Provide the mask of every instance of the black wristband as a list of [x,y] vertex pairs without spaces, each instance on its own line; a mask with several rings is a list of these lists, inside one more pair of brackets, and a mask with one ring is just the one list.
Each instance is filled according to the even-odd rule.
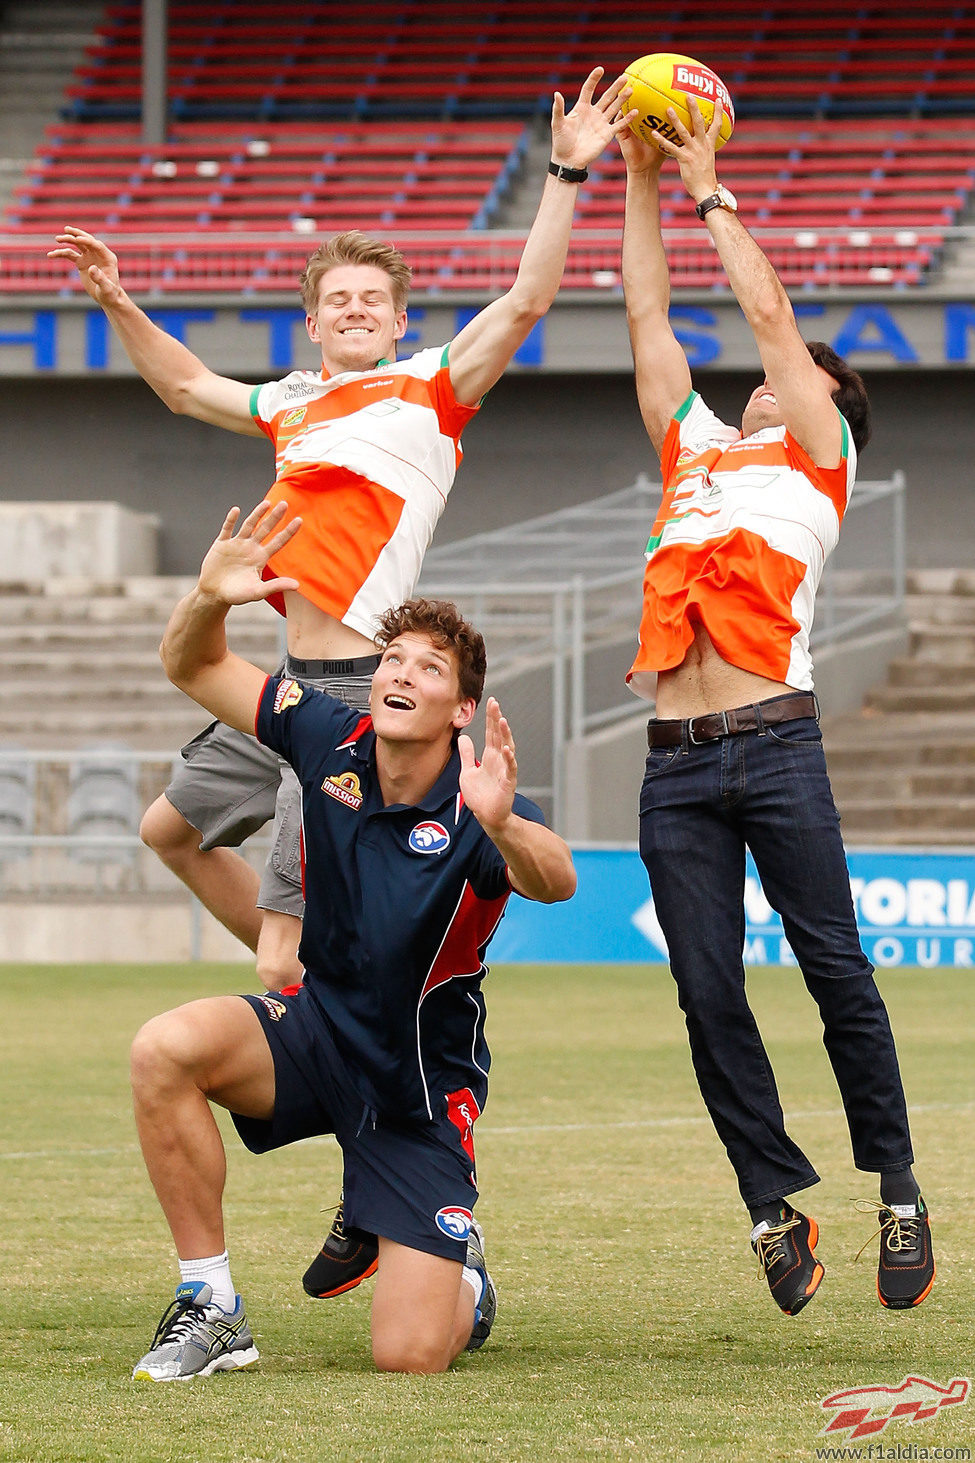
[[560,180],[572,183],[583,183],[589,178],[588,168],[574,168],[559,164],[552,160],[549,164],[548,169],[549,173]]

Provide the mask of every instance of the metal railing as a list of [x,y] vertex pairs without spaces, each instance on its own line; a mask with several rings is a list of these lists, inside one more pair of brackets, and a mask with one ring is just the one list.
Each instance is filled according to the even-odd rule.
[[[661,496],[661,486],[642,476],[628,488],[584,504],[429,551],[419,587],[427,595],[454,599],[484,634],[489,653],[488,691],[499,697],[516,733],[522,790],[540,803],[554,828],[565,827],[569,793],[565,772],[567,747],[647,709],[625,689],[623,678],[634,652],[640,612],[643,548]],[[140,813],[166,787],[173,763],[173,752],[139,751],[110,745],[62,750],[0,749],[0,896],[68,890],[76,893],[162,895],[173,890],[173,877],[137,837]],[[840,544],[826,568],[819,596],[813,642],[815,649],[860,636],[902,614],[905,589],[904,475],[898,471],[890,480],[861,482],[853,495]],[[248,840],[244,854],[259,867],[267,845],[267,836]],[[98,777],[99,766],[114,774],[114,779]]]
[[[956,248],[971,248],[975,235],[972,225],[901,227],[848,226],[811,229],[762,226],[759,222],[751,231],[790,290],[838,287],[921,289],[935,280],[946,255]],[[286,292],[291,297],[311,246],[307,233],[204,231],[176,236],[131,232],[114,239],[128,289],[136,294],[212,293],[255,295]],[[411,260],[414,294],[501,293],[511,285],[525,242],[525,231],[424,231],[385,230],[382,234]],[[46,257],[52,241],[48,234],[0,233],[0,294],[82,298],[83,290],[76,271]],[[620,230],[577,227],[572,234],[562,290],[619,291]],[[699,232],[689,228],[664,228],[674,289],[729,290],[716,255]]]

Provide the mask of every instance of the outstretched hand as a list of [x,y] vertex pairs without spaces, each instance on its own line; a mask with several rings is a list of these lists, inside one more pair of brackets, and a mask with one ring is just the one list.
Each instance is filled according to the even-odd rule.
[[717,142],[724,114],[720,100],[716,100],[711,123],[706,125],[697,100],[689,95],[687,101],[692,127],[688,129],[674,108],[668,107],[667,112],[669,121],[681,140],[679,144],[669,140],[654,130],[653,136],[659,149],[677,161],[685,188],[689,194],[699,200],[713,192],[717,184],[715,155]]
[[[666,158],[665,153],[653,143],[634,132],[631,126],[627,125],[616,136],[628,173],[633,174],[659,172]],[[623,75],[618,80],[616,84],[621,86],[619,97],[619,105],[622,112],[628,105],[632,91],[632,86],[627,76]],[[631,120],[639,113],[635,108],[630,114]]]
[[514,742],[509,725],[495,697],[489,697],[486,706],[485,745],[480,764],[476,759],[473,741],[469,735],[463,734],[457,739],[461,762],[459,785],[465,802],[486,832],[499,828],[511,814],[517,783],[517,767]]
[[626,77],[620,77],[609,86],[597,102],[593,102],[595,88],[603,74],[603,67],[596,67],[588,76],[572,109],[566,114],[564,96],[555,91],[552,112],[552,156],[554,161],[565,166],[583,168],[601,154],[612,139],[620,134],[638,114],[636,109],[621,110],[621,94],[626,84]]
[[102,307],[109,307],[117,302],[123,293],[120,281],[117,257],[104,242],[82,229],[69,225],[55,238],[59,247],[49,251],[47,257],[65,259],[75,264],[85,289],[91,298]]
[[198,587],[201,592],[228,605],[237,605],[261,601],[276,593],[300,588],[297,580],[289,578],[262,579],[261,575],[268,562],[301,528],[301,517],[292,518],[283,528],[279,526],[288,511],[288,504],[282,500],[269,510],[269,501],[264,500],[244,519],[235,536],[234,529],[240,516],[240,508],[234,507],[228,512],[220,532],[204,558],[201,568]]

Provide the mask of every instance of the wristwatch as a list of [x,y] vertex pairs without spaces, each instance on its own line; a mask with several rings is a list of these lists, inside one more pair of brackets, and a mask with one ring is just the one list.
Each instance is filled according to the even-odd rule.
[[723,208],[733,213],[737,213],[738,205],[735,195],[719,181],[713,193],[695,205],[695,210],[699,218],[703,220],[708,212],[715,208]]

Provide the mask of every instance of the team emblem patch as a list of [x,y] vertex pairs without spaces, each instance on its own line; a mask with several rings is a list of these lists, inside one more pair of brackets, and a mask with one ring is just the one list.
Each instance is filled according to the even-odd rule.
[[281,681],[276,689],[273,706],[273,713],[278,714],[296,705],[303,697],[303,688],[298,682],[289,679]]
[[322,785],[322,791],[354,811],[359,811],[363,801],[359,776],[352,771],[327,777]]
[[281,422],[281,429],[283,430],[300,425],[306,416],[307,408],[301,407],[292,409],[286,413]]
[[287,1013],[287,1006],[282,1002],[268,996],[257,997],[267,1012],[270,1019],[276,1022],[281,1020]]
[[440,1209],[435,1216],[435,1221],[439,1229],[447,1236],[460,1242],[466,1242],[469,1236],[473,1222],[473,1211],[457,1206],[449,1206]]
[[443,825],[434,821],[426,821],[417,825],[411,832],[409,838],[409,847],[417,853],[428,854],[443,852],[450,844],[450,835]]

